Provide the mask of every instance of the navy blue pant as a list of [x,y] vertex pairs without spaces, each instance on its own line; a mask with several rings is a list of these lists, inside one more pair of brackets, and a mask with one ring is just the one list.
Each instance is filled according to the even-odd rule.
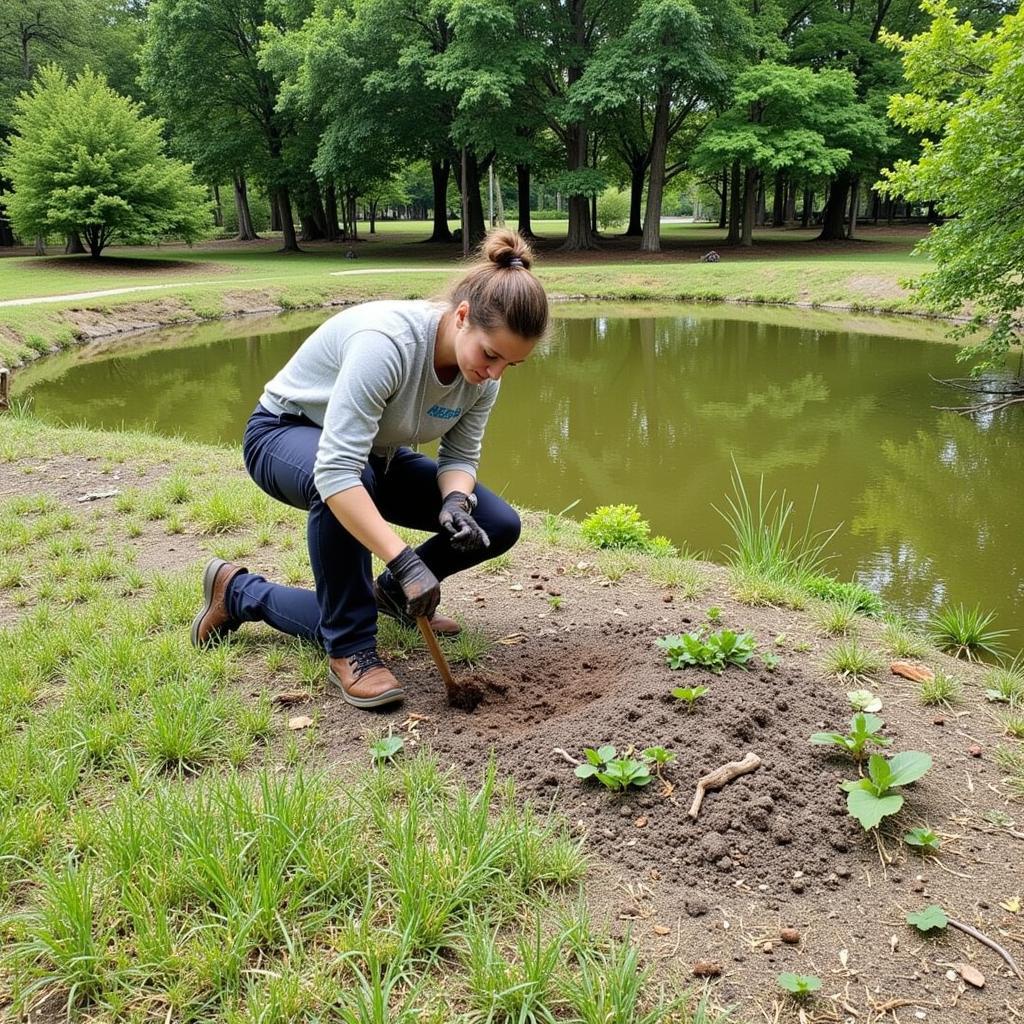
[[[308,511],[307,540],[316,592],[272,583],[256,573],[238,574],[226,595],[229,614],[238,621],[262,621],[285,633],[322,645],[330,657],[342,657],[374,644],[378,614],[372,590],[371,555],[365,547],[345,530],[317,492],[312,476],[322,428],[304,417],[275,415],[258,405],[248,422],[243,439],[244,462],[251,477],[266,494],[289,505]],[[491,547],[470,554],[453,550],[445,532],[437,533],[441,502],[435,461],[408,448],[399,448],[386,467],[384,458],[371,456],[362,474],[362,482],[383,517],[393,524],[435,533],[416,549],[418,554],[439,580],[509,550],[518,539],[521,527],[519,516],[504,500],[478,483],[475,489],[478,505],[474,516],[491,540]]]

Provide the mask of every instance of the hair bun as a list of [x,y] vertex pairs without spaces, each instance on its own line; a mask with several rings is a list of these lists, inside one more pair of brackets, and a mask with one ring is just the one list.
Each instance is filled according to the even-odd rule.
[[483,251],[487,260],[503,268],[518,266],[529,269],[533,260],[533,253],[529,246],[518,232],[507,228],[500,228],[491,231],[484,240]]

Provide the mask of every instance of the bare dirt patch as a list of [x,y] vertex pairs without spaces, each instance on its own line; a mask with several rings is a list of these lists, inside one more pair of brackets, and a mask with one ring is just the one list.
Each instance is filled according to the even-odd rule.
[[94,259],[87,255],[40,257],[33,260],[32,267],[51,271],[58,271],[67,274],[69,278],[90,277],[96,274],[136,276],[151,273],[156,276],[186,277],[204,275],[216,275],[233,272],[234,267],[210,261],[199,262],[173,259],[143,258],[109,255]]

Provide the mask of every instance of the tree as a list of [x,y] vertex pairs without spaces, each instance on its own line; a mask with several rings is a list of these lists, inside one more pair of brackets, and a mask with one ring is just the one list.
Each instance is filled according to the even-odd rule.
[[23,235],[78,232],[85,238],[94,259],[114,237],[133,242],[152,242],[168,235],[193,240],[211,224],[204,189],[194,181],[190,167],[164,155],[160,120],[143,116],[137,103],[112,91],[103,77],[87,69],[72,83],[61,70],[52,64],[42,69],[30,93],[24,93],[16,100],[13,127],[0,170],[14,183],[8,206],[15,229]]
[[1024,107],[1024,13],[1008,14],[994,31],[979,35],[970,21],[958,22],[955,9],[944,0],[926,0],[923,6],[933,19],[930,30],[909,40],[893,34],[884,39],[902,54],[904,74],[914,91],[893,97],[888,111],[895,122],[923,136],[921,156],[916,162],[902,160],[884,172],[879,191],[911,200],[936,200],[939,212],[950,219],[917,246],[936,263],[919,281],[919,295],[945,312],[957,314],[970,304],[973,314],[969,323],[956,331],[962,338],[990,327],[987,339],[961,353],[962,358],[978,358],[972,373],[1001,366],[1010,347],[1021,344],[1024,333],[1024,118],[1020,115]]

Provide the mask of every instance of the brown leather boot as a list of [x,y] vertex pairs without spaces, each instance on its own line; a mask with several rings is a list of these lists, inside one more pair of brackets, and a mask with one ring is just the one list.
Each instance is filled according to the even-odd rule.
[[341,658],[330,658],[328,681],[346,702],[358,708],[371,708],[402,700],[404,696],[404,688],[382,662],[374,646]]
[[247,568],[215,558],[209,561],[205,569],[203,579],[204,605],[193,621],[191,628],[191,638],[193,645],[200,648],[217,643],[242,624],[230,618],[226,605],[225,598],[228,585],[238,574],[248,572]]
[[[416,629],[416,621],[405,613],[405,599],[400,590],[382,586],[379,579],[375,581],[373,590],[376,603],[379,612],[395,619],[405,626]],[[459,634],[463,628],[458,622],[436,611],[429,623],[435,634],[451,636]]]

